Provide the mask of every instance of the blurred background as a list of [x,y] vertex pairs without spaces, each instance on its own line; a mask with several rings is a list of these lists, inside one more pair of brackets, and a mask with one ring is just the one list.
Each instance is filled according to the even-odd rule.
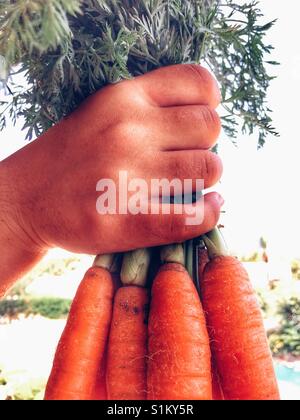
[[[274,58],[282,65],[272,70],[278,77],[273,81],[269,94],[270,107],[274,110],[274,123],[281,135],[280,139],[270,138],[263,150],[257,150],[256,139],[244,136],[236,148],[223,134],[220,141],[219,152],[223,159],[225,170],[222,182],[217,188],[226,199],[225,210],[221,222],[224,226],[224,234],[231,249],[245,264],[260,300],[283,399],[300,400],[300,206],[299,123],[300,71],[299,22],[300,4],[292,0],[277,3],[272,0],[260,0],[260,6],[267,20],[278,18],[278,22],[269,34],[269,42],[275,47]],[[0,399],[41,399],[57,343],[64,326],[72,298],[80,281],[93,259],[89,256],[73,255],[60,250],[52,250],[34,270],[18,283],[5,299],[0,302]],[[22,120],[14,127],[9,127],[1,134],[0,161],[25,145],[24,135],[21,131]]]

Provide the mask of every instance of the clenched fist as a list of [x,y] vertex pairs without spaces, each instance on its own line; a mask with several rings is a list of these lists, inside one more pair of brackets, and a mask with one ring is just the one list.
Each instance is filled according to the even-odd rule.
[[27,270],[49,248],[58,246],[72,251],[92,254],[107,253],[182,241],[199,235],[213,228],[217,224],[223,200],[217,193],[210,193],[205,196],[203,221],[200,225],[192,226],[186,224],[186,214],[178,212],[178,203],[169,214],[114,214],[100,215],[96,210],[96,203],[99,196],[96,186],[100,179],[110,179],[117,184],[117,197],[119,171],[126,171],[130,180],[136,178],[143,179],[150,185],[152,179],[204,179],[205,189],[212,186],[221,178],[222,166],[219,158],[209,150],[216,143],[221,127],[220,120],[215,110],[220,101],[220,94],[215,79],[204,68],[194,65],[178,65],[157,70],[129,81],[106,87],[91,97],[75,112],[38,139],[0,164],[0,242],[1,246],[0,267],[0,282],[3,288]]

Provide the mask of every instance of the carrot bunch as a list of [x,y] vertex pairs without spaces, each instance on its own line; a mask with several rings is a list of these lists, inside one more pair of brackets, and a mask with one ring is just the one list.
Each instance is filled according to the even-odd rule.
[[279,395],[270,352],[258,303],[246,272],[241,264],[226,253],[219,236],[216,232],[207,235],[204,239],[206,246],[199,249],[198,290],[185,267],[185,255],[182,245],[165,246],[161,252],[162,264],[151,285],[151,293],[147,286],[151,254],[149,250],[138,250],[125,255],[120,275],[115,273],[116,267],[112,256],[97,257],[94,267],[89,270],[79,288],[73,303],[65,330],[59,343],[44,398],[50,400],[81,399],[138,400],[278,400]]

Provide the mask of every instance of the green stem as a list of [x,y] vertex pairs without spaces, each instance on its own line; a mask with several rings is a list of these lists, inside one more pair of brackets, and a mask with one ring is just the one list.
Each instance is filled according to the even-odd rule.
[[115,254],[114,260],[110,271],[114,274],[119,273],[120,273],[122,261],[123,259],[123,254],[119,253],[117,254]]
[[191,240],[187,242],[186,261],[186,268],[192,279],[194,278],[194,242],[195,241]]
[[171,245],[165,246],[161,248],[161,260],[163,264],[170,263],[175,263],[180,264],[184,266],[185,265],[185,261],[183,245],[181,244],[175,244]]
[[151,251],[145,248],[126,253],[124,256],[123,261],[121,272],[121,280],[124,285],[133,285],[142,287],[146,286],[148,275],[151,259]]
[[219,229],[215,227],[215,229],[203,236],[203,239],[207,248],[210,259],[212,259],[221,256],[229,256],[230,254],[224,239]]
[[195,268],[195,272],[194,281],[196,285],[196,287],[199,293],[200,293],[200,286],[199,269],[199,265],[200,261],[199,258],[199,254],[200,250],[206,249],[206,246],[202,236],[194,240],[195,256],[195,262],[194,266]]
[[116,256],[113,254],[105,254],[103,255],[98,255],[95,259],[93,265],[95,267],[99,267],[105,269],[110,272],[114,272],[117,271],[116,268]]

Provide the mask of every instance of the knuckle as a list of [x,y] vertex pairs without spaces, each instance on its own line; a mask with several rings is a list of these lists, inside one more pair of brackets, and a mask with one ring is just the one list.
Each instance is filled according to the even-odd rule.
[[211,152],[207,152],[201,156],[201,158],[195,156],[195,160],[194,163],[197,173],[200,174],[202,179],[208,184],[214,185],[221,177],[222,173],[222,163],[219,157],[215,154]]
[[106,135],[110,142],[114,144],[126,144],[127,146],[126,150],[128,150],[136,143],[137,139],[141,140],[145,135],[145,128],[141,127],[139,123],[135,121],[129,121],[125,118],[120,118],[116,123],[110,126]]
[[202,110],[202,124],[201,131],[202,129],[201,137],[202,147],[208,149],[209,149],[215,145],[220,135],[222,127],[220,118],[217,112],[213,109],[205,106]]
[[212,152],[208,152],[206,159],[206,165],[208,172],[208,178],[210,179],[210,183],[213,185],[219,181],[222,175],[223,169],[222,161],[221,160],[216,154]]
[[118,83],[112,84],[106,86],[105,89],[109,90],[115,95],[117,99],[120,99],[121,97],[126,98],[128,94],[129,94],[133,91],[132,86],[131,80],[123,80]]
[[203,120],[205,127],[207,131],[207,138],[211,146],[211,143],[217,140],[220,134],[221,130],[221,121],[220,117],[217,112],[213,109],[206,106],[203,110]]
[[154,125],[151,120],[150,123],[145,108],[136,109],[135,107],[128,106],[126,110],[119,112],[114,121],[108,127],[105,132],[106,137],[113,142],[128,141],[128,151],[131,144],[141,145],[141,140],[149,139],[154,130],[153,127]]
[[111,142],[116,143],[122,140],[128,140],[128,136],[129,132],[128,128],[127,123],[123,122],[124,121],[119,121],[110,127],[109,130],[108,136]]
[[193,74],[194,78],[195,76],[201,84],[201,86],[205,91],[207,95],[208,103],[212,104],[215,108],[220,102],[221,95],[215,79],[213,76],[208,70],[201,66],[196,64],[186,64],[186,68],[188,72]]
[[112,84],[107,86],[99,92],[102,96],[105,95],[101,100],[106,100],[107,106],[111,106],[115,109],[115,113],[121,115],[130,113],[130,110],[134,110],[141,109],[145,107],[146,102],[144,93],[140,85],[136,79],[129,80],[124,80],[116,84]]
[[207,154],[205,154],[203,159],[202,160],[201,164],[201,168],[199,168],[199,172],[201,173],[202,177],[205,181],[211,176],[212,168],[211,160],[207,157]]
[[129,80],[125,80],[116,85],[118,87],[119,91],[119,95],[122,95],[126,100],[128,104],[134,104],[139,107],[143,106],[148,103],[147,102],[148,97],[143,88],[142,84],[140,83],[138,78],[134,78]]
[[207,74],[211,77],[209,72],[203,67],[201,65],[193,64],[186,64],[186,67],[187,71],[191,72],[195,75],[196,75],[202,79],[204,79],[204,77],[207,77]]

